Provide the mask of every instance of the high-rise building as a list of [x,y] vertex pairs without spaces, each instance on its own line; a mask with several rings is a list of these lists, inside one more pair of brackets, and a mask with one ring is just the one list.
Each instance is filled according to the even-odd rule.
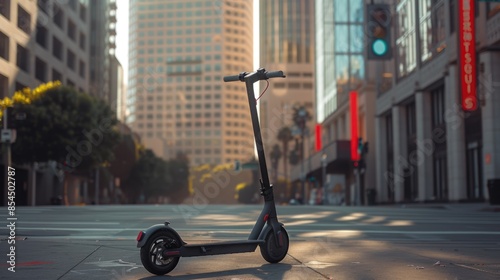
[[89,80],[88,73],[90,52],[89,48],[90,26],[89,6],[87,1],[70,0],[61,5],[58,1],[44,0],[36,1],[2,0],[0,4],[0,96],[10,96],[17,90],[27,87],[34,87],[44,82],[58,80],[67,85],[73,86],[82,91],[88,91]]
[[114,57],[116,46],[116,24],[117,20],[116,16],[117,6],[116,0],[86,0],[90,1],[89,6],[91,35],[89,39],[90,47],[90,62],[89,66],[90,84],[89,93],[107,102],[116,112],[117,96],[117,89],[116,80],[112,82],[112,76],[116,73],[118,65],[113,62],[117,62]]
[[135,131],[139,133],[146,147],[153,149],[157,155],[169,159],[180,153],[187,155],[192,166],[207,163],[216,164],[248,160],[254,155],[253,137],[248,107],[248,101],[243,83],[223,83],[223,76],[252,70],[253,62],[253,1],[209,1],[199,0],[193,1],[175,0],[167,1],[153,0],[143,1],[131,0],[130,5],[130,45],[127,99],[127,121]]
[[[284,155],[284,148],[278,137],[280,130],[285,127],[292,129],[293,137],[300,138],[302,134],[298,128],[294,128],[293,116],[295,107],[304,107],[312,118],[308,122],[307,133],[304,129],[305,135],[314,135],[315,116],[314,103],[314,45],[314,1],[308,1],[304,0],[296,1],[283,0],[271,1],[260,0],[260,66],[270,70],[284,70],[287,79],[273,79],[267,91],[260,100],[260,120],[264,135],[265,150],[273,180],[282,179],[288,177],[291,164],[287,162],[290,155]],[[312,138],[307,136],[304,142],[305,157],[309,156],[313,141],[307,141]],[[277,144],[281,152],[281,157],[277,162],[273,157],[273,151]],[[295,149],[294,142],[290,141],[287,153]]]

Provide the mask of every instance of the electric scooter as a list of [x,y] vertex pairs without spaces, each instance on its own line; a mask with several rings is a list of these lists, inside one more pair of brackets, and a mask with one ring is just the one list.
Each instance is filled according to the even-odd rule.
[[289,237],[282,223],[278,223],[273,191],[273,187],[270,183],[266,163],[263,144],[257,112],[256,101],[254,94],[253,85],[257,81],[280,77],[286,78],[282,71],[268,72],[262,68],[254,72],[243,72],[237,75],[223,77],[224,82],[245,81],[248,98],[261,175],[260,184],[260,191],[264,199],[263,209],[256,222],[247,240],[221,242],[202,244],[187,244],[171,226],[168,221],[163,224],[158,224],[138,233],[137,239],[137,246],[140,250],[141,261],[144,267],[150,272],[157,275],[167,274],[175,268],[179,261],[180,257],[192,257],[239,253],[252,252],[259,246],[263,258],[270,263],[278,263],[287,255],[289,244]]

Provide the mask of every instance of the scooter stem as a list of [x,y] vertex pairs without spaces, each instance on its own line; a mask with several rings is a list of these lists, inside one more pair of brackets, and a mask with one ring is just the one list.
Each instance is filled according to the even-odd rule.
[[255,141],[257,150],[258,157],[261,176],[262,182],[264,188],[270,188],[270,183],[265,157],[264,149],[258,116],[253,86],[254,83],[260,80],[266,79],[265,76],[265,69],[260,69],[255,72],[249,73],[246,77],[245,75],[245,80],[248,98],[251,115]]

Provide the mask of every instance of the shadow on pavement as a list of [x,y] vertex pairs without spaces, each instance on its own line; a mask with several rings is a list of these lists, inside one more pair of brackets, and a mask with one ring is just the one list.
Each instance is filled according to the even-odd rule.
[[208,278],[233,277],[237,275],[251,275],[260,279],[283,279],[286,272],[288,272],[293,266],[289,264],[285,264],[279,263],[277,264],[266,264],[259,267],[253,268],[246,268],[212,272],[192,274],[181,276],[166,275],[162,276],[151,276],[138,279],[141,280],[152,280],[159,279],[172,278],[181,280],[202,279]]

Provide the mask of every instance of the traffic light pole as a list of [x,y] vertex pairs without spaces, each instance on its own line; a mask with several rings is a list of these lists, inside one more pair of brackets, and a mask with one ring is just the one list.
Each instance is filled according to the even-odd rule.
[[360,173],[359,166],[354,170],[356,178],[355,196],[355,206],[360,206],[360,198],[361,192],[360,187]]

